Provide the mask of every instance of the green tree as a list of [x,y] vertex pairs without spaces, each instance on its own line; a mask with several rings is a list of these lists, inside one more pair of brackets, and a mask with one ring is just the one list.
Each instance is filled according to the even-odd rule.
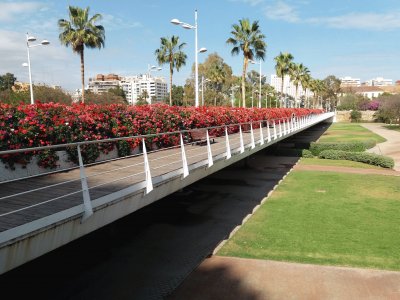
[[11,73],[7,73],[5,74],[0,76],[0,91],[11,90],[11,89],[14,85],[16,80],[16,77]]
[[324,88],[322,95],[323,99],[325,102],[325,107],[332,106],[332,104],[335,108],[337,105],[338,94],[340,93],[341,89],[341,80],[332,75],[329,76],[324,79],[325,90]]
[[179,73],[179,69],[186,64],[187,56],[182,50],[187,43],[179,43],[179,36],[172,36],[171,38],[161,37],[161,43],[160,48],[155,50],[155,54],[159,65],[165,64],[169,64],[170,70],[170,93],[169,102],[172,107],[172,78],[174,69],[176,69]]
[[183,105],[184,89],[182,86],[178,86],[174,85],[172,87],[172,94],[173,104],[176,105],[182,106]]
[[231,53],[233,55],[238,55],[241,51],[243,54],[243,66],[241,87],[242,93],[242,103],[243,107],[246,107],[246,90],[245,86],[246,76],[249,60],[260,59],[264,60],[267,45],[265,41],[265,35],[261,33],[258,21],[254,21],[253,23],[250,23],[249,19],[241,19],[238,24],[233,24],[232,26],[231,37],[225,42],[228,44],[233,46]]
[[124,90],[119,86],[117,86],[117,87],[109,89],[108,92],[109,93],[116,95],[114,96],[118,96],[122,98],[123,98],[123,99],[127,105],[128,103],[126,99],[126,95]]
[[281,95],[283,98],[284,93],[283,89],[284,85],[284,79],[285,75],[289,75],[292,67],[292,62],[294,58],[292,54],[288,53],[284,53],[280,52],[280,54],[274,58],[274,59],[276,63],[275,67],[276,73],[281,79]]
[[84,51],[85,47],[90,48],[99,48],[104,47],[105,39],[105,31],[103,26],[94,24],[102,18],[101,14],[96,14],[89,18],[89,6],[85,9],[73,6],[69,6],[69,20],[61,19],[58,21],[58,25],[61,32],[59,36],[61,44],[67,46],[65,47],[71,46],[72,50],[80,56],[81,68],[82,98],[83,103],[85,100],[85,79],[84,74],[85,70],[84,65]]

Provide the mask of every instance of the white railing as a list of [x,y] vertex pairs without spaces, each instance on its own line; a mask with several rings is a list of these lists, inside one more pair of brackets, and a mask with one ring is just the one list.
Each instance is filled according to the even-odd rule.
[[[219,158],[230,159],[235,155],[244,153],[245,149],[254,149],[257,145],[264,147],[288,135],[292,135],[306,127],[309,127],[333,116],[331,112],[319,115],[307,115],[307,116],[258,121],[170,132],[99,140],[30,148],[4,151],[0,151],[0,156],[7,154],[14,154],[24,152],[38,151],[76,147],[79,165],[75,167],[25,177],[17,179],[7,180],[0,182],[0,219],[79,194],[82,194],[83,204],[83,213],[82,222],[93,214],[93,210],[90,192],[123,181],[136,182],[139,190],[144,188],[146,195],[153,190],[153,172],[160,173],[164,168],[169,172],[181,173],[182,179],[186,178],[195,168],[204,164],[209,168],[213,166],[215,159]],[[95,163],[85,164],[82,158],[82,146],[91,144],[112,143],[124,140],[140,140],[142,145],[142,153],[119,158],[110,159]],[[23,185],[36,177],[47,175],[66,177],[57,174],[62,172],[68,174],[76,173],[79,168],[79,177],[68,176],[58,182],[47,184],[45,179],[42,186],[29,189],[19,192],[5,193],[6,187],[17,185]],[[147,152],[146,139],[167,135],[172,135],[180,139],[178,145]],[[28,204],[19,204],[19,199],[25,199],[21,203],[26,202],[27,195],[55,189],[61,190],[60,195]],[[190,137],[196,131],[205,131],[205,138],[201,142],[205,143],[207,147],[186,147],[194,144]],[[95,166],[106,163],[117,163],[124,162],[128,165],[116,166],[109,170],[92,171]],[[8,202],[16,200],[16,208],[2,208],[2,203]],[[116,177],[111,174],[122,173],[128,169],[134,169],[131,174]],[[100,180],[97,184],[91,185],[87,182],[96,178],[105,178],[108,180]],[[210,137],[209,132],[219,130],[221,134],[219,137]],[[242,128],[246,128],[246,137],[251,140],[245,144],[244,134]],[[231,127],[240,129],[235,133],[228,134]],[[69,184],[79,184],[79,188],[70,189]],[[212,144],[212,139],[218,139],[218,143]],[[64,189],[69,192],[64,193]]]

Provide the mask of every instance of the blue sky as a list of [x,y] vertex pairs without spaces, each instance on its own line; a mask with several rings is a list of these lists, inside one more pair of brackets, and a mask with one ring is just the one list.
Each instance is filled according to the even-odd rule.
[[[68,5],[89,6],[91,13],[101,13],[104,17],[101,23],[106,28],[106,47],[101,50],[86,50],[85,55],[86,79],[98,73],[115,73],[123,75],[132,75],[146,72],[148,64],[156,64],[154,52],[160,45],[160,37],[178,35],[182,41],[187,43],[185,50],[188,56],[187,66],[174,74],[174,84],[183,84],[190,74],[194,58],[194,32],[171,24],[170,19],[175,18],[194,25],[194,10],[198,9],[198,25],[199,47],[206,47],[209,53],[217,52],[233,69],[234,74],[240,75],[242,66],[242,56],[231,57],[230,48],[225,42],[229,36],[232,25],[242,18],[259,21],[262,32],[266,35],[267,49],[266,59],[262,66],[262,74],[274,74],[274,58],[282,50],[293,54],[295,62],[302,63],[309,68],[314,78],[323,78],[329,75],[359,77],[363,81],[379,76],[396,80],[400,79],[400,4],[398,0],[383,0],[379,1],[363,0],[338,0],[334,1],[316,0],[181,0],[125,1],[120,0],[108,1],[8,1],[0,0],[0,75],[9,72],[14,73],[19,80],[28,82],[28,71],[20,65],[27,60],[25,41],[25,33],[29,32],[40,40],[46,38],[51,42],[50,46],[31,48],[31,55],[33,81],[59,85],[66,89],[72,90],[80,87],[80,64],[78,55],[74,54],[71,49],[60,45],[58,37],[57,19],[68,17],[67,10]],[[168,78],[168,69],[166,65],[158,74]],[[199,54],[199,63],[208,56],[206,54]],[[258,70],[259,66],[255,65],[250,67]]]

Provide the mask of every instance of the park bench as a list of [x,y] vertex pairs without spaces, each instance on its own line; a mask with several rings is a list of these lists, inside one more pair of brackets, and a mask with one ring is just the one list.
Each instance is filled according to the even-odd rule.
[[[197,130],[189,131],[192,139],[192,145],[201,145],[206,143],[207,141],[206,133],[206,129],[201,129]],[[214,138],[216,137],[214,136],[209,133],[210,143],[214,143],[215,142]]]

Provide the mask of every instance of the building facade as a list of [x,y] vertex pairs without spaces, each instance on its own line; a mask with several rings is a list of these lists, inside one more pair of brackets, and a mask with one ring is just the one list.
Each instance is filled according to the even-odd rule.
[[168,86],[164,78],[160,77],[153,77],[149,74],[145,74],[130,76],[119,76],[115,74],[104,75],[99,73],[95,78],[89,78],[89,82],[88,89],[94,93],[102,93],[107,91],[112,88],[121,87],[126,94],[126,98],[129,104],[134,105],[139,99],[146,100],[149,104],[161,102],[168,96]]
[[[296,99],[296,87],[292,81],[290,80],[290,76],[285,74],[284,78],[283,87],[283,93],[288,95]],[[313,97],[314,94],[308,89],[304,90],[301,84],[299,84],[297,90],[297,102],[299,103],[303,97],[307,99]],[[281,90],[282,78],[276,75],[272,74],[271,77],[270,84],[277,92],[281,92]]]
[[360,78],[353,78],[349,76],[345,76],[347,77],[340,78],[341,82],[341,87],[357,87],[361,86],[361,83]]
[[366,85],[369,86],[392,86],[393,84],[393,80],[391,79],[386,79],[382,77],[379,77],[366,81]]

